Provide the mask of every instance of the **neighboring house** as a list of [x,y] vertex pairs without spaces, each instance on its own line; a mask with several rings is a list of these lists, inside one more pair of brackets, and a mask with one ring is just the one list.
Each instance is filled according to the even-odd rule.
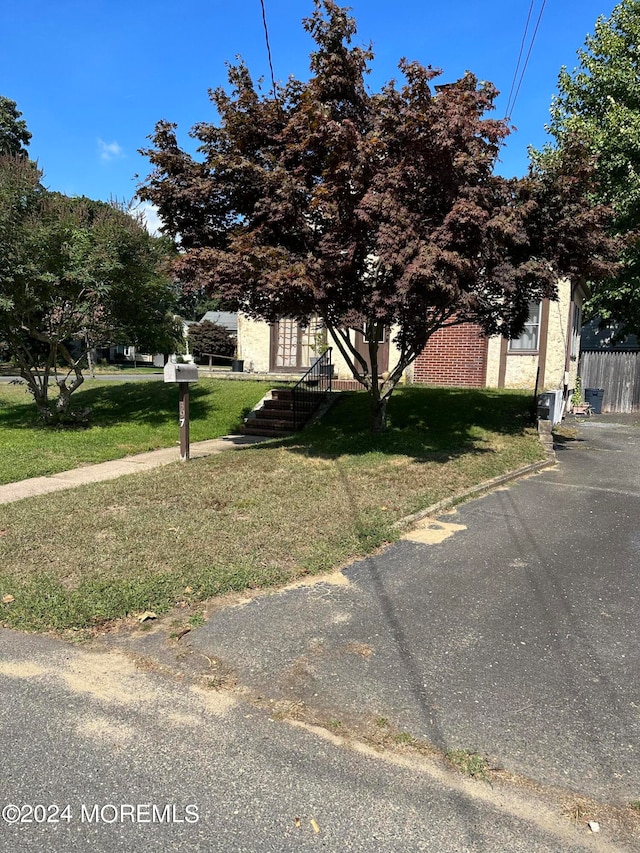
[[[161,353],[150,354],[139,350],[134,346],[121,344],[95,348],[93,352],[93,358],[96,363],[103,360],[111,364],[120,364],[127,363],[152,365],[156,367],[163,367],[165,363],[165,356]],[[176,315],[174,319],[182,324],[185,349],[184,358],[191,360],[188,338],[188,328],[196,322],[184,319]]]
[[629,336],[619,341],[616,337],[617,329],[615,325],[601,328],[599,320],[595,319],[586,324],[582,330],[580,368],[582,388],[603,389],[602,412],[632,413],[640,411],[640,344],[636,336]]
[[237,312],[211,311],[207,311],[198,322],[201,323],[207,321],[223,327],[234,337],[237,337],[238,331],[238,316]]
[[143,365],[143,364],[161,367],[164,365],[164,356],[158,353],[154,354],[145,353],[137,350],[135,346],[121,345],[112,345],[105,347],[98,347],[93,352],[93,358],[95,362],[103,360],[111,364],[121,364],[126,363]]
[[183,325],[186,353],[187,360],[192,360],[193,356],[190,350],[189,335],[189,330],[191,326],[198,325],[205,322],[210,322],[225,329],[236,342],[238,335],[238,316],[237,312],[212,311],[208,311],[197,321],[183,320]]
[[[567,400],[574,388],[578,362],[582,305],[585,295],[583,288],[563,279],[558,286],[558,300],[532,304],[529,318],[522,336],[510,341],[500,337],[484,338],[478,326],[467,324],[439,330],[430,339],[425,349],[407,370],[405,376],[405,382],[438,385],[535,389],[562,389]],[[312,357],[319,351],[317,325],[313,322],[304,330],[295,320],[283,319],[272,325],[253,320],[240,313],[238,320],[238,357],[244,359],[245,370],[258,373],[300,374],[310,366]],[[379,370],[384,371],[395,364],[393,334],[381,329],[376,331],[380,337]],[[341,379],[351,379],[349,368],[334,345],[333,359],[337,376]],[[368,351],[366,332],[353,331],[356,347],[365,355]]]

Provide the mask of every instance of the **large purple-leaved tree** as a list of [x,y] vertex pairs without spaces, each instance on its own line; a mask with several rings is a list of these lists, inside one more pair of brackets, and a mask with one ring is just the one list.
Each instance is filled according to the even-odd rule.
[[[489,117],[497,92],[490,83],[480,83],[471,72],[452,84],[437,85],[438,70],[401,60],[402,85],[392,81],[374,94],[364,84],[373,51],[353,45],[355,21],[332,0],[315,0],[315,11],[303,24],[316,43],[308,82],[293,80],[266,95],[260,92],[243,63],[229,67],[230,92],[220,88],[209,93],[220,117],[216,123],[198,123],[190,133],[199,144],[196,158],[179,147],[175,124],[159,121],[146,154],[154,168],[139,190],[140,197],[157,205],[166,229],[182,248],[175,270],[186,288],[201,289],[235,303],[249,315],[272,322],[283,316],[305,321],[319,315],[356,378],[371,395],[374,430],[385,428],[387,403],[400,378],[438,328],[469,321],[478,322],[487,334],[513,335],[521,332],[531,301],[555,296],[558,277],[598,278],[610,271],[614,249],[606,233],[609,211],[587,202],[594,171],[577,144],[551,172],[533,168],[527,178],[509,181],[494,174],[494,167],[509,127],[505,121]],[[353,330],[390,328],[399,357],[386,373],[378,375],[377,334],[369,334],[369,359],[358,351]]]

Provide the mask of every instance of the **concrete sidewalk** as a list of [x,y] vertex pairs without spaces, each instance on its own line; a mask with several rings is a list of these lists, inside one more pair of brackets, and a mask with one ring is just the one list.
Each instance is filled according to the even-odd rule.
[[[171,447],[156,450],[97,464],[92,464],[55,474],[28,479],[0,486],[0,505],[39,495],[73,488],[84,484],[115,479],[121,476],[140,472],[174,463],[179,461],[179,448]],[[265,441],[265,437],[238,435],[230,435],[219,438],[192,443],[190,449],[191,459],[212,455],[228,450],[236,450]]]
[[605,802],[623,804],[640,797],[640,544],[640,428],[593,418],[579,426],[580,437],[558,451],[559,465],[461,506],[455,513],[422,522],[420,530],[380,554],[352,564],[341,573],[213,611],[207,623],[182,641],[184,646],[233,670],[241,686],[266,699],[306,704],[327,721],[383,720],[444,750],[458,748],[481,752],[493,765],[547,785],[556,785]]

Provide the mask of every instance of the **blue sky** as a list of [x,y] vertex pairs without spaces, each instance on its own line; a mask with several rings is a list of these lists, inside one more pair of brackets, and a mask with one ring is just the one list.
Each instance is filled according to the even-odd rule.
[[[24,0],[0,5],[0,93],[16,101],[33,135],[30,151],[45,172],[44,183],[53,190],[96,198],[132,198],[136,188],[136,175],[146,176],[149,163],[137,153],[159,119],[166,118],[179,124],[179,138],[188,144],[187,131],[196,122],[216,118],[206,91],[226,82],[225,62],[242,54],[255,78],[269,75],[259,0],[181,0]],[[531,0],[450,0],[436,3],[431,0],[354,0],[349,4],[358,23],[358,43],[372,42],[376,56],[368,84],[374,90],[397,73],[397,62],[402,55],[443,69],[442,83],[456,79],[468,69],[501,89],[496,112],[504,114]],[[522,176],[527,168],[527,145],[540,146],[545,140],[544,128],[561,65],[576,66],[576,53],[601,14],[608,17],[616,4],[610,0],[547,0],[540,26],[512,119],[518,130],[509,139],[502,155],[501,174]],[[284,80],[292,74],[305,80],[308,75],[308,55],[312,45],[300,22],[312,9],[311,0],[265,0],[276,79]],[[534,0],[530,35],[544,1]]]

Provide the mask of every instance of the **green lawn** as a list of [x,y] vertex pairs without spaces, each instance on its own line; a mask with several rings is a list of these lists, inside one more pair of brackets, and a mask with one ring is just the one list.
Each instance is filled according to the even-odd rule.
[[527,424],[528,396],[513,393],[405,388],[393,396],[388,434],[374,437],[367,432],[367,396],[360,394],[342,395],[324,420],[293,438],[210,457],[0,507],[0,597],[14,597],[0,608],[0,623],[35,630],[87,627],[147,609],[162,613],[179,601],[195,602],[233,590],[281,584],[301,576],[329,570],[398,537],[395,522],[406,515],[506,471],[545,457],[537,435]]
[[[163,368],[154,366],[144,363],[138,363],[134,366],[131,362],[110,364],[100,363],[94,366],[94,373],[99,374],[120,374],[124,375],[135,374],[162,374]],[[10,362],[0,362],[0,375],[7,376],[19,376],[19,368],[14,364]]]
[[[87,380],[72,398],[75,408],[90,408],[93,414],[90,428],[54,430],[37,425],[35,405],[24,386],[0,385],[0,483],[7,483],[31,477],[55,473],[85,464],[105,461],[136,453],[176,444],[179,440],[177,386],[155,381],[118,382],[114,381]],[[250,381],[234,382],[204,378],[190,388],[191,441],[214,438],[232,432],[240,426],[242,413],[254,406],[268,390],[264,383]]]

